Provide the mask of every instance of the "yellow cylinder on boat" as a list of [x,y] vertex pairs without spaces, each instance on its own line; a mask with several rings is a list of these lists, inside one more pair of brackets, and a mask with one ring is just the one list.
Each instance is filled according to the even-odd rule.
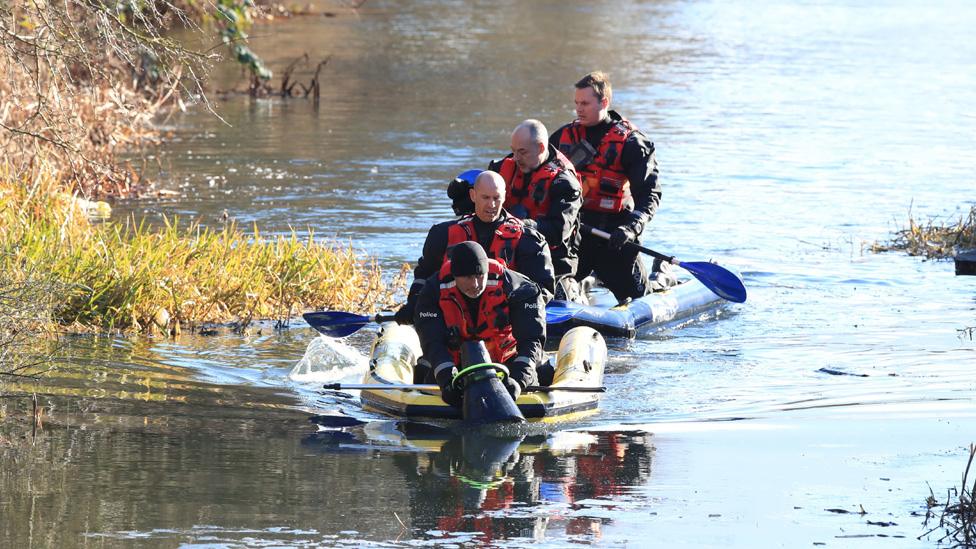
[[419,338],[412,326],[404,326],[394,323],[384,323],[378,336],[372,347],[369,369],[366,375],[367,381],[374,370],[385,379],[396,382],[405,383],[411,383],[413,379],[413,369],[417,360],[422,354]]
[[605,341],[601,334],[590,327],[580,326],[570,330],[561,338],[557,356],[555,374],[552,385],[576,383],[590,385],[598,385],[602,383],[603,373],[607,359],[607,350]]

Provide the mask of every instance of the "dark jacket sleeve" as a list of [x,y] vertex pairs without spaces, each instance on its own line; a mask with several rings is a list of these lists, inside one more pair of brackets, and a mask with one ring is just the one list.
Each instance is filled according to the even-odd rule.
[[545,302],[551,301],[555,288],[555,277],[550,250],[544,237],[535,229],[528,227],[524,227],[523,234],[519,241],[515,251],[515,261],[518,267],[518,272],[524,275],[540,286]]
[[640,131],[634,131],[624,144],[621,161],[630,182],[631,190],[635,203],[635,207],[629,227],[638,235],[642,233],[646,225],[653,217],[660,203],[662,194],[658,178],[659,174],[655,154],[654,144]]
[[414,316],[414,326],[419,338],[423,355],[434,368],[449,362],[453,364],[453,358],[448,347],[448,331],[439,302],[439,282],[436,275],[427,279],[417,298],[416,310]]
[[414,280],[422,282],[433,275],[438,273],[444,262],[445,254],[447,250],[448,234],[448,226],[455,221],[448,221],[433,225],[430,229],[424,243],[422,255],[418,260],[417,265],[414,270]]
[[443,263],[447,245],[447,228],[453,221],[449,221],[433,225],[430,229],[424,243],[422,254],[414,270],[414,279],[408,291],[405,307],[407,311],[411,311],[411,317],[416,308],[418,296],[424,287],[428,278],[438,273]]
[[551,245],[558,246],[565,250],[572,249],[575,229],[578,223],[580,209],[582,205],[582,188],[577,178],[573,173],[564,171],[554,180],[550,189],[550,205],[548,213],[544,216],[536,219],[538,230]]
[[[510,363],[510,375],[524,387],[537,383],[537,376],[535,366],[545,359],[544,348],[546,335],[545,304],[542,293],[538,285],[518,273],[509,271],[505,282],[513,285],[509,295],[509,311],[513,337],[516,341],[517,356]],[[531,360],[519,360],[526,358]]]

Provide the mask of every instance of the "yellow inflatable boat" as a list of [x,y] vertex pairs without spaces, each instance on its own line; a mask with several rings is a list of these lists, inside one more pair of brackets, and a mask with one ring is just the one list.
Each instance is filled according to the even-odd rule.
[[[570,330],[561,338],[558,351],[549,357],[554,366],[553,381],[546,387],[528,387],[515,402],[525,420],[547,422],[566,421],[592,414],[597,410],[602,392],[603,375],[607,359],[607,348],[603,337],[594,328],[578,327]],[[413,386],[413,366],[421,355],[419,339],[412,326],[403,326],[390,322],[382,324],[378,337],[372,347],[369,367],[362,385],[361,399],[365,408],[398,417],[462,419],[462,411],[443,402],[436,386]]]

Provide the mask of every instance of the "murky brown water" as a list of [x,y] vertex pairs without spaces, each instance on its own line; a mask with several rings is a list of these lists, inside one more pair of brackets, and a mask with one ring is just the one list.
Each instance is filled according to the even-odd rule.
[[[911,425],[944,415],[946,425],[966,424],[973,406],[975,345],[964,329],[976,325],[974,281],[952,275],[952,264],[863,251],[867,243],[888,238],[908,217],[952,219],[974,202],[976,12],[966,1],[929,6],[894,0],[868,5],[855,2],[370,2],[359,14],[294,19],[254,28],[255,46],[276,70],[306,51],[314,61],[329,56],[320,101],[231,98],[215,104],[228,126],[198,107],[167,122],[173,134],[162,152],[163,179],[183,197],[116,206],[117,215],[179,215],[215,223],[224,213],[273,233],[312,226],[319,235],[349,241],[390,268],[417,258],[427,227],[451,215],[443,188],[454,175],[505,153],[511,128],[525,117],[537,117],[552,129],[572,118],[572,82],[595,67],[612,73],[617,108],[646,131],[657,145],[664,192],[662,207],[643,241],[687,259],[714,258],[745,272],[750,302],[725,309],[719,317],[671,329],[637,342],[614,342],[602,411],[575,432],[598,440],[560,453],[551,441],[508,456],[498,472],[472,479],[461,440],[437,446],[378,444],[363,431],[317,434],[304,413],[340,410],[368,419],[353,401],[317,393],[317,384],[288,376],[315,336],[308,329],[168,340],[73,339],[53,376],[15,388],[38,391],[49,414],[33,443],[21,423],[0,438],[0,539],[16,546],[305,546],[488,541],[499,544],[594,542],[641,547],[648,519],[666,534],[667,545],[753,546],[821,542],[849,546],[851,524],[824,518],[821,508],[869,500],[899,526],[872,532],[858,544],[889,543],[874,533],[899,536],[898,546],[929,546],[913,513],[928,488],[955,483],[962,467],[955,430],[930,439],[916,433],[908,450],[873,436],[844,438],[809,418],[824,414],[884,434],[887,423],[866,411],[880,406]],[[789,498],[769,503],[770,489],[751,491],[763,468],[717,478],[721,465],[701,458],[711,445],[735,458],[773,440],[789,445],[769,448],[768,477],[780,487],[797,480]],[[372,334],[366,329],[336,351],[312,357],[321,368],[355,377]],[[745,434],[637,435],[626,424],[650,430],[747,417]],[[585,482],[582,454],[620,472],[619,491],[569,493]],[[806,483],[772,469],[823,455]],[[609,430],[628,443],[622,465],[618,453],[591,430]],[[21,399],[0,399],[8,416],[22,421],[30,407]],[[757,426],[791,424],[788,438],[768,435]],[[831,459],[857,473],[830,476]],[[224,68],[218,85],[230,86],[236,69]]]

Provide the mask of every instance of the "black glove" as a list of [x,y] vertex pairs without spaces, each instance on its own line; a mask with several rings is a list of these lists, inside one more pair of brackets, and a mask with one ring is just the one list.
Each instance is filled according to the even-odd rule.
[[452,382],[457,368],[444,368],[437,374],[436,379],[437,383],[441,390],[441,397],[444,402],[452,406],[460,408],[464,394],[454,387]]
[[636,234],[629,228],[622,226],[614,230],[609,239],[609,249],[618,250],[622,248],[626,245],[636,240]]
[[521,393],[523,388],[516,380],[511,377],[506,377],[504,381],[505,387],[509,393],[512,397],[513,401],[517,400]]
[[505,378],[504,383],[508,392],[512,395],[513,400],[517,399],[525,387],[537,383],[538,379],[535,364],[535,360],[528,357],[519,357],[508,363],[510,374]]
[[534,219],[526,218],[521,220],[524,226],[531,229],[538,230],[538,224]]
[[412,325],[413,323],[415,303],[408,301],[394,314],[394,320],[401,325]]

